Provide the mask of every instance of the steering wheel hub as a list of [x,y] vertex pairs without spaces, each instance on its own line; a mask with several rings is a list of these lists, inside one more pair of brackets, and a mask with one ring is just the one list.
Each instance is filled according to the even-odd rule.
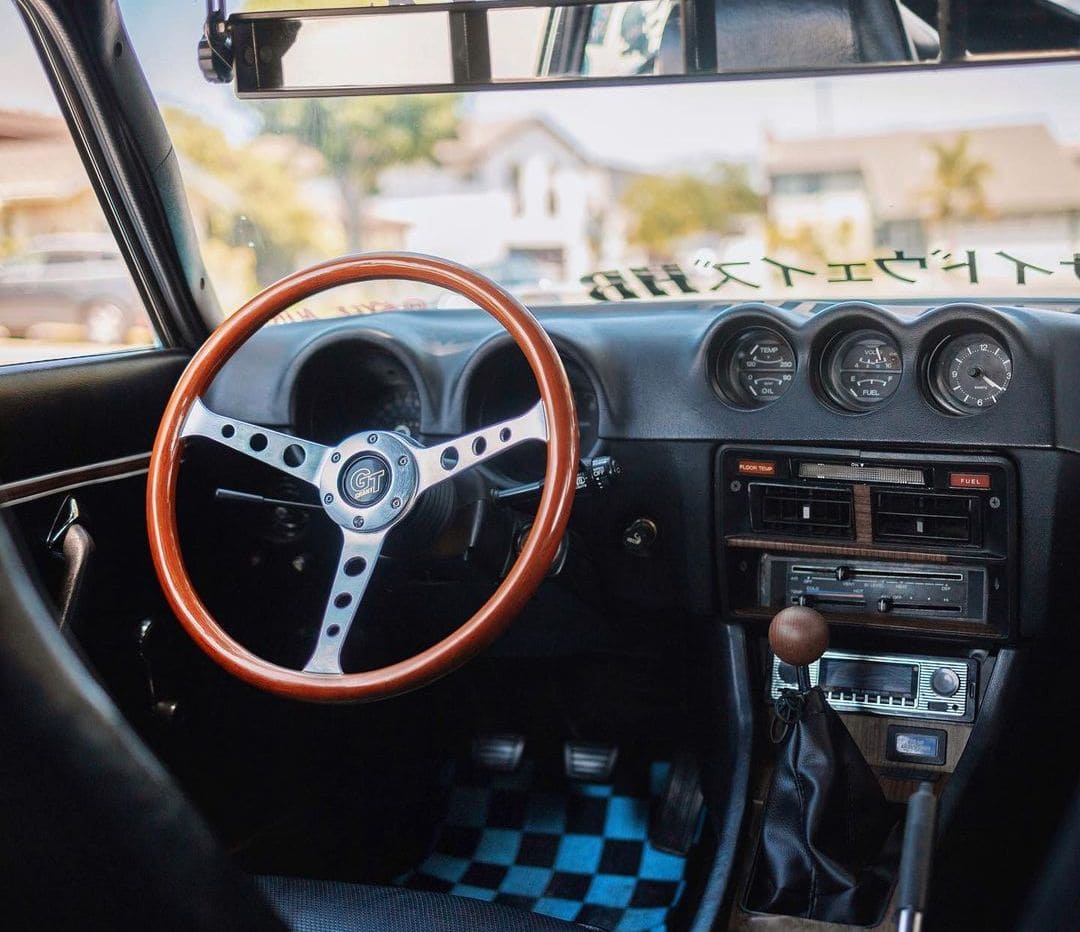
[[318,484],[324,509],[333,520],[344,528],[368,531],[381,530],[392,525],[409,511],[416,497],[419,475],[416,459],[409,442],[396,433],[384,431],[370,431],[356,434],[337,446],[325,457]]

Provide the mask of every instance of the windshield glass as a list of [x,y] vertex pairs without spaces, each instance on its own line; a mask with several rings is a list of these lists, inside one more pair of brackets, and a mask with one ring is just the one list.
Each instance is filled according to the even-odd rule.
[[[238,100],[229,87],[204,82],[192,51],[202,25],[202,5],[123,0],[124,16],[173,138],[208,269],[226,314],[271,281],[303,265],[350,251],[405,250],[446,256],[481,270],[533,305],[635,299],[663,302],[686,297],[783,302],[840,299],[1012,300],[1080,297],[1080,64],[1071,63],[718,83],[368,98]],[[447,302],[410,285],[393,284],[304,304],[291,319]]]

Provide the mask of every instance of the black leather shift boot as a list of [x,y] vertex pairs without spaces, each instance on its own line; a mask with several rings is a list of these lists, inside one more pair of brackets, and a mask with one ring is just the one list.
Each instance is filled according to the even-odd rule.
[[875,925],[886,909],[899,855],[899,821],[902,809],[887,802],[873,773],[845,727],[818,687],[801,694],[790,693],[782,699],[794,718],[784,739],[765,806],[760,838],[744,904],[748,910],[854,925]]

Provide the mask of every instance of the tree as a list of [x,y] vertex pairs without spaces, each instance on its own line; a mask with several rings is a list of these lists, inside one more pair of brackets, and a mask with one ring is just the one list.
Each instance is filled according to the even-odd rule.
[[992,165],[987,161],[973,157],[970,151],[970,137],[966,134],[960,134],[950,143],[946,141],[929,143],[935,159],[933,179],[925,194],[930,202],[934,219],[943,222],[987,216],[988,211],[984,184],[987,177],[993,170]]
[[363,199],[377,191],[379,175],[387,168],[400,164],[433,159],[436,144],[457,134],[459,97],[452,95],[434,96],[396,96],[319,99],[315,98],[287,99],[263,102],[261,107],[267,131],[290,134],[320,152],[341,193],[347,249],[355,252],[361,248]]
[[[283,159],[266,157],[255,142],[232,144],[222,131],[191,112],[169,106],[162,111],[172,139],[181,157],[195,169],[188,180],[194,207],[203,222],[205,239],[217,244],[218,250],[254,247],[255,279],[250,286],[266,284],[295,269],[306,256],[334,252],[340,247],[326,221],[305,203],[297,176]],[[207,190],[217,185],[219,191]]]
[[677,242],[688,235],[707,231],[721,233],[730,231],[733,219],[739,215],[762,211],[763,197],[751,187],[746,166],[718,163],[706,177],[689,173],[642,175],[633,180],[623,192],[622,203],[632,216],[628,237],[630,242],[645,247],[652,256],[669,256]]

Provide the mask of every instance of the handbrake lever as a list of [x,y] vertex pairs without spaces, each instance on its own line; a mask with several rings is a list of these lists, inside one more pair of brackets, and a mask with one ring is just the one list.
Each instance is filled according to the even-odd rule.
[[923,782],[909,800],[902,845],[902,851],[899,872],[897,901],[898,907],[897,932],[919,932],[922,926],[930,877],[936,821],[936,802],[931,783]]

